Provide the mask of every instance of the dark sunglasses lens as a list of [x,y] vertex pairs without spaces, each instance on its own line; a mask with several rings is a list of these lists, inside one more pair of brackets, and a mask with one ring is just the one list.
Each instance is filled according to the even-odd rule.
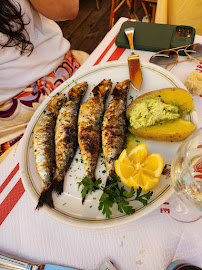
[[190,45],[190,46],[186,48],[186,53],[192,57],[199,60],[202,60],[202,44],[199,43],[197,44]]
[[151,63],[161,66],[165,68],[165,67],[173,64],[173,66],[176,62],[178,57],[176,52],[174,51],[168,51],[170,50],[166,51],[160,52],[154,55],[150,58],[150,63]]

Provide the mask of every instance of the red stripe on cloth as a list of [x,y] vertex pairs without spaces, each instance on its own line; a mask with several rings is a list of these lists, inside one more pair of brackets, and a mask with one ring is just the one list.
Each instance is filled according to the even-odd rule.
[[1,193],[11,180],[17,172],[19,169],[19,163],[18,163],[8,176],[5,180],[0,187],[0,193]]
[[115,41],[116,37],[116,35],[114,38],[106,48],[97,60],[94,64],[94,66],[100,63],[100,62],[109,50],[111,48]]
[[[100,63],[100,62],[104,57],[109,50],[112,46],[114,43],[117,36],[117,34],[110,43],[103,52],[100,56],[96,61],[93,66],[94,66]],[[117,48],[113,54],[112,53],[112,57],[115,57],[114,54],[115,53],[117,49],[121,49],[120,50],[119,54],[120,53],[122,49],[124,51],[125,49]],[[111,60],[109,59],[111,58],[109,58],[108,62],[109,61],[117,60],[120,58],[115,59],[115,58]],[[128,21],[132,20],[130,19],[126,20]],[[123,52],[122,52],[119,57],[121,56]],[[116,58],[118,56],[117,54]]]
[[107,61],[111,61],[118,60],[121,56],[125,50],[125,48],[121,48],[117,47],[110,57]]
[[1,225],[12,210],[19,200],[24,193],[25,192],[21,179],[19,179],[15,186],[13,188],[4,200],[0,205],[0,225]]

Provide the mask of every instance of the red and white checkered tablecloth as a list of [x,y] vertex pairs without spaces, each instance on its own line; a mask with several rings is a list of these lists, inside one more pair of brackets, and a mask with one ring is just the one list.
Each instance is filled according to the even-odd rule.
[[[110,258],[114,262],[117,269],[124,270],[131,270],[135,269],[148,270],[163,270],[172,261],[179,259],[184,259],[197,265],[202,267],[202,242],[201,237],[202,219],[194,223],[186,224],[176,222],[168,217],[162,207],[155,210],[151,213],[135,221],[124,225],[102,230],[75,228],[60,223],[48,217],[41,211],[35,213],[35,206],[30,199],[25,191],[20,178],[19,167],[19,149],[16,147],[0,165],[0,253],[4,252],[36,262],[47,262],[55,264],[70,266],[81,269],[92,270],[98,269],[101,264],[106,258]],[[116,47],[115,40],[117,34],[123,22],[128,19],[122,17],[115,25],[86,61],[77,72],[77,74],[95,65],[115,60],[125,61],[130,54],[129,50]],[[202,72],[202,63],[192,62],[178,64],[170,71],[174,74],[183,82],[190,73],[195,70]],[[199,124],[201,127],[202,103],[202,97],[194,97],[195,106],[199,117]],[[150,52],[138,51],[141,61],[147,62],[153,53]],[[195,36],[195,42],[202,42],[202,36]]]

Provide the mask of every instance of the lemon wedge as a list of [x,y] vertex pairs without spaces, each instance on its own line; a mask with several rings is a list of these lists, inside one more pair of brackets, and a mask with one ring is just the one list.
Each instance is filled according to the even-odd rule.
[[134,187],[135,190],[141,187],[144,192],[151,189],[159,182],[159,178],[162,172],[163,168],[163,158],[159,153],[155,153],[148,155],[148,150],[145,144],[140,144],[131,150],[129,154],[127,155],[126,149],[123,150],[119,157],[115,162],[115,169],[116,173],[120,178],[123,184],[129,187]]
[[116,173],[120,178],[122,182],[123,183],[127,186],[129,186],[128,180],[129,182],[129,177],[134,173],[135,169],[129,162],[128,164],[125,162],[126,163],[122,162],[118,161],[120,160],[116,160],[115,163],[115,169]]
[[135,164],[142,163],[144,159],[148,156],[148,150],[145,144],[141,144],[137,146],[130,151],[128,155],[129,160]]
[[160,177],[161,174],[163,169],[163,159],[161,155],[157,153],[153,153],[146,158],[142,164],[142,171],[145,173],[150,175],[154,177]]

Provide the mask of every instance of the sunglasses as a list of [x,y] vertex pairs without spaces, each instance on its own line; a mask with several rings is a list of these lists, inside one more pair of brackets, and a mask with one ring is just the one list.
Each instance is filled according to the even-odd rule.
[[188,46],[183,46],[166,50],[163,50],[156,53],[150,58],[149,62],[163,67],[166,68],[171,67],[170,70],[176,64],[180,62],[188,61],[186,60],[179,61],[179,55],[183,56],[187,56],[189,59],[187,60],[195,60],[201,62],[202,60],[202,44],[200,43],[195,43],[197,44],[186,45]]

